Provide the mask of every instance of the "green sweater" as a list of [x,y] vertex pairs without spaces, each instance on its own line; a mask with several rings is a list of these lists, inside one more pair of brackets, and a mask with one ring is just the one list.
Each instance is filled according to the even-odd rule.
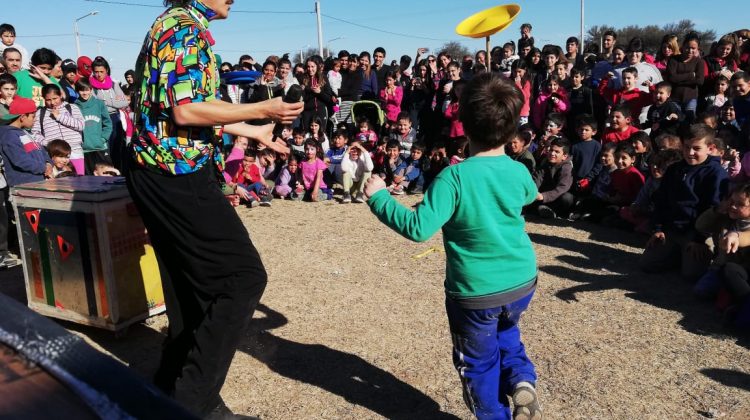
[[[41,107],[45,106],[43,97],[41,92],[43,85],[40,81],[31,77],[28,70],[21,70],[12,75],[17,79],[18,86],[17,93],[18,96],[31,99],[37,104],[37,107]],[[55,84],[59,86],[59,82],[56,78],[49,76],[50,80]]]
[[103,101],[97,98],[92,95],[86,102],[80,99],[76,100],[75,104],[79,106],[84,117],[85,125],[83,135],[83,148],[84,152],[99,151],[108,150],[108,140],[112,131],[112,124],[107,107]]
[[378,191],[368,201],[372,211],[381,221],[408,239],[421,242],[428,240],[439,228],[443,229],[446,257],[446,273],[445,286],[448,297],[471,298],[513,291],[529,283],[536,275],[536,257],[530,240],[525,231],[521,209],[535,200],[537,189],[526,167],[506,156],[482,157],[472,157],[457,165],[451,166],[440,172],[424,195],[423,202],[413,211],[403,206],[385,190]]

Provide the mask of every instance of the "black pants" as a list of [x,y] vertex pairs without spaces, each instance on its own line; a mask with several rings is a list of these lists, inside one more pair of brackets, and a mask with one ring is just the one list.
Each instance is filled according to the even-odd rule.
[[197,415],[204,416],[221,401],[219,394],[238,344],[265,289],[267,276],[259,255],[238,215],[222,194],[216,171],[212,164],[192,174],[176,176],[164,175],[131,166],[127,181],[131,195],[140,212],[163,270],[162,279],[169,324],[169,333],[164,345],[161,362],[155,377],[155,384]]

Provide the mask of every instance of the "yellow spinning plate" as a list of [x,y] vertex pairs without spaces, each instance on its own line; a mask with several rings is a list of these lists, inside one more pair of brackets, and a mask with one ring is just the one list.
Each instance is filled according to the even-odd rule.
[[496,6],[477,13],[467,18],[457,25],[456,29],[456,33],[460,35],[472,38],[486,38],[486,58],[488,70],[490,67],[491,61],[490,52],[490,36],[507,28],[518,15],[522,7],[516,4]]

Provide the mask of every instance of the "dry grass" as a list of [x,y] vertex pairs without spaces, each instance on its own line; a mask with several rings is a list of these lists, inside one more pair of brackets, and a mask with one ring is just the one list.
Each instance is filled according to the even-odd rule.
[[[442,284],[445,254],[433,251],[417,259],[411,258],[433,247],[441,248],[441,234],[424,243],[412,243],[383,227],[364,205],[329,202],[316,204],[276,201],[270,209],[239,210],[265,263],[271,279],[252,327],[238,351],[221,395],[235,411],[270,419],[303,418],[328,419],[351,418],[472,418],[462,401],[458,378],[452,366]],[[521,325],[528,351],[538,370],[540,395],[548,419],[591,418],[701,418],[709,413],[726,418],[750,418],[748,348],[722,329],[719,316],[710,305],[696,302],[690,295],[688,286],[673,276],[643,275],[634,267],[642,240],[629,233],[608,231],[588,224],[557,226],[531,222],[527,227],[536,247],[540,272],[539,290]],[[157,364],[161,329],[166,328],[166,317],[160,315],[144,326],[132,328],[128,336],[115,341],[108,333],[76,328],[143,374],[150,375]],[[418,198],[408,196],[402,201],[412,205]]]

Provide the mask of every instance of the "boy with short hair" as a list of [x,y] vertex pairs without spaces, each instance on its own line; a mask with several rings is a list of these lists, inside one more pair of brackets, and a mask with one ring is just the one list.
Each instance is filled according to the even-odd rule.
[[423,143],[417,142],[412,145],[409,156],[404,158],[402,162],[395,170],[393,180],[394,185],[391,193],[395,195],[401,195],[407,192],[412,193],[418,193],[422,183],[418,182],[423,181],[422,172],[422,158],[426,149]]
[[[493,73],[480,73],[469,83],[461,99],[460,115],[473,155],[460,164],[447,167],[435,178],[415,212],[400,204],[386,193],[384,182],[378,177],[371,178],[365,189],[372,212],[384,223],[405,237],[417,241],[425,241],[442,228],[446,255],[446,309],[453,341],[453,362],[461,378],[466,405],[477,418],[512,418],[507,396],[512,395],[515,418],[541,418],[542,414],[536,395],[535,387],[537,376],[520,338],[519,319],[528,306],[535,290],[537,271],[533,247],[525,231],[521,208],[533,201],[537,191],[528,171],[505,155],[503,146],[515,136],[523,99],[512,83]],[[497,182],[498,173],[503,174],[505,182]],[[483,232],[477,236],[466,232]]]
[[19,71],[14,74],[18,82],[18,96],[31,99],[36,103],[37,107],[44,107],[45,103],[41,91],[43,86],[49,84],[56,84],[59,88],[59,83],[57,79],[51,75],[53,69],[59,58],[55,52],[46,48],[39,48],[32,54],[31,59],[32,69]]
[[22,46],[16,43],[15,44],[16,36],[16,32],[14,26],[7,23],[0,24],[0,54],[7,48],[14,48],[21,54],[21,64],[22,68],[27,68],[27,65],[29,56],[27,50]]
[[326,185],[332,185],[336,183],[343,185],[344,181],[342,166],[342,162],[347,154],[348,149],[347,145],[348,139],[348,133],[344,130],[337,130],[333,136],[333,146],[326,151],[325,156],[325,161],[328,165],[328,169],[324,173]]
[[390,140],[398,140],[403,155],[406,157],[411,149],[412,145],[416,140],[417,135],[416,130],[413,129],[410,115],[406,112],[402,112],[398,114],[395,126],[390,135]]
[[720,158],[711,155],[715,150],[714,130],[704,124],[695,124],[690,127],[690,137],[683,142],[683,161],[669,166],[654,197],[654,214],[652,218],[653,233],[639,262],[641,269],[647,272],[660,272],[681,265],[681,273],[688,279],[695,280],[704,273],[711,259],[709,248],[705,243],[706,237],[699,234],[695,229],[695,221],[702,212],[717,204],[726,196],[728,185],[728,175],[721,165]]
[[381,177],[385,182],[388,189],[391,190],[393,186],[395,171],[400,166],[403,161],[403,159],[400,154],[400,146],[399,142],[395,140],[390,140],[385,147],[385,157],[383,165],[381,168],[377,168],[377,175]]
[[51,175],[52,165],[48,155],[44,150],[34,139],[28,130],[33,126],[37,108],[34,102],[27,98],[16,98],[11,105],[8,113],[1,119],[8,124],[0,126],[0,153],[5,164],[4,171],[8,186],[12,187],[20,184],[40,181]]
[[616,105],[612,110],[611,116],[612,124],[604,132],[602,139],[602,144],[604,144],[612,142],[617,143],[628,140],[632,134],[639,131],[639,129],[630,124],[632,121],[630,108],[624,104]]
[[533,174],[536,166],[536,162],[533,155],[529,150],[529,146],[532,142],[533,138],[533,131],[527,124],[525,130],[523,126],[519,129],[519,133],[506,145],[506,154],[512,159],[524,165],[528,170],[530,174]]
[[544,132],[537,142],[536,146],[532,151],[537,162],[541,162],[547,155],[552,141],[559,138],[563,138],[563,132],[565,125],[565,117],[559,113],[551,113],[547,115],[544,124]]
[[582,192],[588,191],[591,182],[598,174],[601,169],[601,163],[600,156],[602,144],[593,139],[597,131],[597,123],[595,118],[591,115],[584,114],[580,116],[577,122],[579,142],[572,146],[572,160],[574,171],[573,176],[577,191]]
[[614,75],[610,72],[606,77],[602,79],[598,88],[600,95],[612,105],[625,104],[629,106],[631,116],[636,119],[640,117],[643,108],[649,106],[653,103],[653,96],[654,86],[649,80],[649,92],[644,92],[639,89],[638,84],[638,70],[634,67],[628,67],[622,71],[622,83],[623,85],[621,89],[615,89],[609,86],[610,80]]
[[16,95],[17,89],[17,82],[14,76],[7,74],[0,74],[0,118],[1,118],[8,113],[9,107],[12,103]]
[[538,190],[535,203],[531,206],[541,217],[553,219],[559,217],[567,218],[576,199],[569,191],[573,183],[573,164],[569,158],[570,152],[570,144],[566,139],[556,138],[552,142],[546,159],[534,173],[533,178]]
[[85,175],[92,175],[98,163],[112,165],[112,161],[109,155],[109,151],[108,142],[113,128],[111,119],[107,107],[103,101],[94,96],[92,87],[87,79],[82,78],[75,83],[76,91],[78,95],[78,99],[74,102],[79,107],[84,118],[85,124],[83,132],[83,150]]
[[684,115],[679,104],[670,99],[672,90],[672,86],[668,81],[663,81],[656,84],[655,91],[654,103],[647,112],[647,119],[643,127],[652,129],[649,134],[653,138],[663,133],[676,134],[680,124],[684,120]]
[[592,88],[582,85],[585,78],[585,71],[579,68],[572,68],[570,74],[571,88],[568,92],[568,98],[570,105],[570,109],[567,115],[567,126],[571,135],[577,126],[578,118],[582,115],[594,115]]

